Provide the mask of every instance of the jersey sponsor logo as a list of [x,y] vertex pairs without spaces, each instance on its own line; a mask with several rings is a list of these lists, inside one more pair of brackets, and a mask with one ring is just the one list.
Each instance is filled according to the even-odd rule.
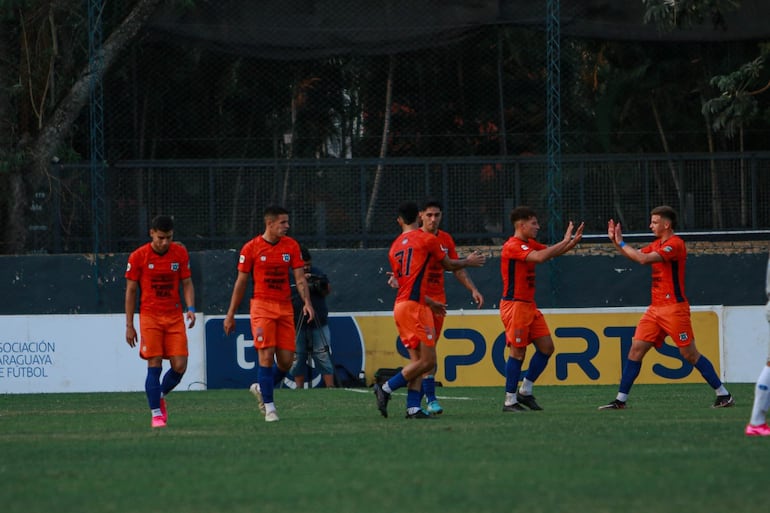
[[152,263],[148,264],[148,269],[154,269],[154,265],[155,264]]
[[441,250],[446,254],[448,253],[448,248],[443,245],[440,245]]
[[403,240],[402,238],[401,244],[404,245],[408,244],[408,238],[404,238]]
[[288,253],[284,253],[283,255],[282,253],[282,260],[285,262],[290,262],[290,255]]
[[127,265],[126,272],[132,271],[131,270],[132,266],[131,265],[129,262]]
[[670,253],[674,249],[670,246],[665,246],[663,249],[664,252]]
[[527,250],[529,249],[529,246],[525,244],[522,244],[521,247],[521,249],[526,251]]
[[264,262],[265,261],[267,260],[266,256],[262,255],[260,257],[260,261]]
[[241,254],[239,257],[239,263],[241,264],[245,262],[245,255]]
[[679,334],[678,337],[680,341],[687,341],[688,339],[688,334],[685,332],[683,332]]
[[177,272],[179,269],[179,263],[178,263],[175,262],[171,264],[171,269],[173,272]]

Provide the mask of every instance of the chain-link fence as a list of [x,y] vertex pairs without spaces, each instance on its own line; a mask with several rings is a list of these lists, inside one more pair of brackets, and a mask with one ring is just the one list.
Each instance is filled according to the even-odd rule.
[[[106,231],[101,238],[104,252],[128,252],[147,239],[149,220],[159,214],[172,215],[176,221],[176,237],[192,250],[237,248],[264,229],[263,207],[280,203],[290,210],[291,235],[314,248],[386,247],[397,233],[396,210],[405,199],[419,202],[430,196],[442,202],[445,213],[443,225],[463,245],[499,245],[512,233],[508,217],[512,207],[523,203],[537,209],[541,226],[549,225],[546,162],[541,156],[516,158],[349,160],[124,162],[106,169]],[[622,156],[564,157],[563,164],[564,185],[560,207],[564,220],[586,221],[586,234],[604,235],[608,218],[620,219],[627,232],[648,232],[650,209],[661,204],[673,205],[681,214],[679,230],[770,230],[770,153],[743,158],[739,155]],[[42,252],[90,252],[93,248],[89,176],[88,166],[57,165],[53,169],[53,189],[40,192],[41,207],[36,213],[34,250]],[[44,201],[49,193],[55,201]]]
[[[392,239],[396,206],[401,200],[435,196],[445,204],[445,227],[467,244],[488,244],[510,233],[506,218],[511,206],[526,203],[538,209],[543,227],[551,215],[587,221],[589,233],[602,233],[608,217],[620,218],[628,228],[645,231],[651,206],[666,203],[680,209],[686,230],[769,229],[770,218],[760,199],[768,196],[766,145],[770,120],[761,94],[751,98],[756,108],[742,117],[734,134],[716,130],[702,111],[705,101],[721,94],[709,81],[758,56],[757,43],[744,38],[756,30],[744,22],[741,37],[726,37],[736,25],[668,33],[643,23],[641,2],[619,9],[610,2],[589,1],[561,2],[561,37],[556,50],[546,45],[547,9],[558,1],[398,2],[320,0],[313,2],[223,0],[218,2],[177,2],[153,19],[104,76],[104,153],[107,159],[104,189],[92,189],[88,165],[79,164],[95,142],[84,112],[58,158],[49,181],[33,193],[28,251],[93,252],[96,234],[102,251],[127,251],[146,239],[149,219],[160,212],[176,217],[179,237],[192,249],[236,247],[262,229],[261,211],[269,203],[281,203],[292,211],[292,235],[317,247],[367,247],[383,245]],[[561,168],[555,179],[547,159],[549,58],[556,58],[560,76],[559,109]],[[121,23],[131,3],[104,2],[105,35]],[[84,17],[73,13],[67,19],[75,41]],[[562,196],[555,211],[547,196],[556,186]],[[14,188],[0,175],[0,192]],[[83,46],[71,51],[71,61],[83,53]],[[104,205],[105,213],[94,212],[92,205]],[[38,71],[48,77],[48,60]]]

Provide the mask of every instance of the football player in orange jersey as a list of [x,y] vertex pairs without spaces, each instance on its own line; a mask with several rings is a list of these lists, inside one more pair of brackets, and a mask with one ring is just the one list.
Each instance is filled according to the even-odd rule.
[[381,386],[375,383],[374,388],[378,409],[384,417],[388,417],[387,406],[391,393],[398,388],[408,386],[406,419],[428,419],[433,417],[420,408],[422,375],[436,366],[434,314],[441,315],[446,314],[446,305],[426,295],[426,272],[430,260],[440,261],[446,270],[483,265],[486,259],[484,255],[475,252],[465,259],[451,259],[442,251],[437,238],[419,229],[419,209],[416,203],[406,202],[399,207],[398,222],[403,232],[393,243],[389,252],[389,259],[392,272],[390,283],[397,282],[398,290],[394,306],[394,317],[401,341],[409,352],[410,362],[398,373]]
[[[500,305],[500,314],[505,329],[506,343],[510,350],[506,366],[504,412],[516,412],[525,411],[522,404],[532,410],[542,410],[532,394],[532,386],[546,366],[554,350],[553,340],[545,320],[535,302],[535,267],[574,248],[581,239],[584,226],[583,222],[575,229],[574,224],[570,221],[562,240],[550,246],[539,243],[536,239],[540,227],[535,212],[530,207],[520,206],[512,210],[509,217],[516,233],[504,243],[501,253],[501,273],[503,284],[503,292]],[[530,361],[529,366],[520,388],[516,390],[527,348],[531,343],[537,349]]]
[[269,206],[264,211],[265,231],[245,244],[240,252],[237,277],[234,286],[229,308],[223,323],[225,334],[230,335],[235,329],[235,314],[245,294],[249,279],[253,278],[253,293],[250,303],[250,316],[254,345],[258,354],[258,372],[257,381],[251,385],[250,390],[257,399],[259,407],[267,422],[279,421],[273,398],[274,387],[290,369],[294,359],[296,334],[290,284],[289,273],[293,273],[296,289],[304,305],[303,312],[309,323],[315,318],[304,270],[304,264],[298,243],[286,234],[289,228],[289,212],[281,206]]
[[666,336],[670,336],[679,349],[680,355],[697,369],[716,394],[714,408],[734,406],[734,400],[718,376],[710,360],[697,350],[690,318],[690,306],[685,293],[685,270],[687,254],[685,243],[675,232],[677,217],[676,211],[671,206],[658,206],[651,211],[650,228],[656,240],[639,250],[625,243],[620,223],[610,219],[608,223],[608,237],[618,251],[627,258],[642,265],[650,265],[652,269],[651,303],[637,325],[626,361],[623,367],[619,389],[616,399],[605,405],[599,406],[600,410],[624,409],[631,388],[640,371],[643,358],[650,349],[661,347]]
[[[196,318],[194,304],[195,298],[188,253],[183,245],[173,242],[174,228],[172,217],[158,216],[152,220],[150,231],[151,242],[143,245],[130,254],[125,275],[126,281],[125,305],[126,323],[126,341],[131,348],[140,342],[140,356],[147,361],[148,367],[145,388],[152,416],[151,426],[155,428],[166,427],[168,418],[165,397],[181,380],[187,368],[188,350],[185,322],[185,316],[190,328],[194,326]],[[138,291],[140,291],[140,336],[138,339],[134,321]],[[163,359],[168,359],[171,367],[161,379]],[[187,312],[183,315],[183,305],[178,291],[181,282]]]
[[[439,228],[443,215],[442,204],[434,199],[428,199],[422,205],[419,213],[422,230],[436,237],[439,241],[441,248],[450,259],[458,259],[455,241],[449,233]],[[439,261],[431,260],[427,272],[427,286],[426,295],[442,303],[447,303],[444,278],[445,270]],[[426,411],[432,414],[441,414],[443,409],[436,396],[434,375],[436,367],[425,374],[422,381],[422,393],[426,399]],[[477,308],[481,308],[484,301],[482,294],[478,290],[465,269],[457,269],[452,272],[455,277],[470,293]],[[434,314],[435,342],[438,343],[443,327],[444,316]]]

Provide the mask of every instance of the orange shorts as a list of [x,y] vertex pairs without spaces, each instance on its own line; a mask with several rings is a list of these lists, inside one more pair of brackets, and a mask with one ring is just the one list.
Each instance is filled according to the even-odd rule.
[[296,332],[294,321],[293,307],[290,301],[276,301],[260,299],[251,299],[250,306],[250,315],[254,346],[257,349],[272,347],[291,351],[295,351],[295,342]]
[[694,336],[691,321],[689,304],[685,302],[668,305],[648,307],[638,324],[634,334],[634,339],[653,343],[656,348],[661,347],[667,334],[679,348],[690,345],[694,340]]
[[395,304],[393,312],[397,329],[402,342],[407,349],[415,349],[422,343],[428,346],[435,346],[435,329],[433,323],[433,314],[429,307],[414,301],[402,301]]
[[184,317],[181,311],[167,314],[155,314],[143,312],[139,315],[140,329],[140,357],[144,359],[159,357],[166,359],[173,356],[189,356],[188,347]]
[[550,331],[542,314],[537,308],[535,304],[522,301],[503,300],[500,304],[500,315],[503,323],[506,336],[506,345],[517,347],[525,347],[531,344],[532,340],[550,335]]

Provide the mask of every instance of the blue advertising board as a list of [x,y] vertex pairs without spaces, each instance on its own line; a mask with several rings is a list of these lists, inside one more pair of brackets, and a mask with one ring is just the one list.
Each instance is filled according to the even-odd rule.
[[[236,316],[235,332],[226,337],[223,328],[223,317],[207,317],[205,327],[206,373],[206,383],[208,389],[237,388],[247,388],[257,380],[257,354],[253,344],[253,338],[248,315]],[[328,320],[331,334],[329,343],[336,374],[342,381],[358,377],[365,369],[365,351],[362,336],[352,316],[330,316]],[[313,368],[312,386],[323,386],[320,377]],[[293,386],[291,378],[287,377],[285,381],[288,386]]]

